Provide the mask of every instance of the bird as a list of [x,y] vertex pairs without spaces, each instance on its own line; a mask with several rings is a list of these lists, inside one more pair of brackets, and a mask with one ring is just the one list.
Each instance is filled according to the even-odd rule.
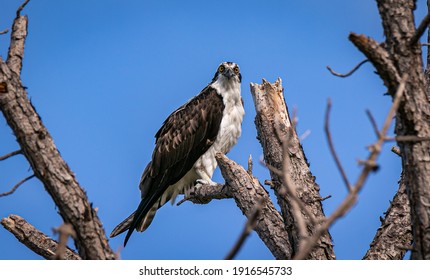
[[134,231],[143,232],[149,227],[158,209],[169,201],[173,204],[178,194],[187,194],[194,187],[207,184],[216,185],[212,180],[212,176],[217,166],[215,155],[219,153],[226,154],[237,142],[242,132],[242,123],[245,112],[241,95],[241,84],[242,76],[238,64],[231,62],[222,62],[218,67],[212,80],[202,91],[169,115],[155,135],[155,146],[151,159],[144,170],[139,183],[139,188],[141,192],[141,200],[136,210],[122,222],[115,227],[110,235],[111,238],[128,231],[124,240],[124,248]]

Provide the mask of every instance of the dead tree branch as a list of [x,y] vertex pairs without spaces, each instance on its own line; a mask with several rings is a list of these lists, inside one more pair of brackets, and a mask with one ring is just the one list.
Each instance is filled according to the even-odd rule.
[[[29,162],[37,178],[44,184],[45,188],[53,199],[57,206],[60,214],[65,222],[72,224],[77,235],[74,241],[80,255],[83,259],[114,259],[115,255],[110,247],[101,222],[96,212],[92,207],[83,189],[77,181],[74,174],[61,156],[52,138],[29,100],[27,93],[21,82],[20,75],[24,53],[24,45],[27,32],[27,17],[19,15],[21,10],[17,10],[18,15],[14,22],[9,51],[6,63],[0,58],[0,83],[7,83],[7,92],[0,94],[0,108],[8,124],[13,131],[24,155]],[[25,7],[26,1],[21,7]]]
[[325,233],[332,224],[341,217],[345,215],[352,207],[356,203],[358,194],[363,187],[369,175],[373,170],[373,163],[375,163],[382,149],[382,146],[385,142],[384,138],[387,133],[393,118],[398,108],[404,92],[406,81],[409,76],[405,75],[404,76],[395,95],[393,103],[388,113],[383,126],[379,134],[380,136],[377,141],[373,144],[369,155],[366,162],[370,164],[364,164],[361,172],[356,182],[352,187],[351,191],[338,207],[325,221],[325,222],[318,226],[315,234],[303,242],[303,245],[298,253],[294,258],[297,259],[305,259],[317,243],[320,235]]
[[2,161],[14,156],[22,153],[22,151],[21,150],[17,150],[0,157],[0,161]]
[[58,260],[62,260],[66,258],[67,243],[69,236],[76,238],[76,234],[71,224],[65,223],[64,223],[57,228],[53,228],[53,232],[59,234],[58,243],[58,244],[57,248],[55,252],[54,259]]
[[261,213],[258,216],[254,229],[261,239],[266,245],[275,257],[277,259],[291,259],[293,250],[290,243],[288,234],[281,216],[272,203],[268,194],[256,178],[249,174],[244,168],[233,161],[228,159],[225,155],[217,154],[216,158],[223,176],[226,182],[226,187],[230,189],[237,205],[244,215],[249,219],[255,214],[255,209],[258,209],[262,203]]
[[205,204],[209,203],[213,199],[220,199],[233,198],[230,189],[224,185],[218,183],[216,186],[207,184],[209,185],[199,185],[192,188],[189,194],[185,194],[183,199],[177,203],[177,207],[186,201],[189,201],[195,204]]
[[430,22],[430,13],[428,13],[423,19],[416,30],[414,34],[410,40],[409,44],[412,46],[416,44],[417,44],[427,28]]
[[251,232],[255,227],[257,223],[257,219],[261,212],[264,201],[260,201],[256,206],[256,207],[251,215],[249,216],[247,221],[242,232],[237,241],[224,259],[226,260],[230,260],[234,259],[237,254],[242,246],[243,246],[244,242]]
[[6,30],[0,31],[0,35],[7,34],[9,31],[9,29],[4,29]]
[[[283,176],[276,172],[283,169],[285,151],[283,142],[288,139],[287,147],[290,170],[288,170],[288,175],[292,180],[296,186],[302,186],[296,190],[296,194],[307,208],[307,211],[301,211],[305,221],[309,221],[313,219],[306,215],[305,212],[314,213],[314,220],[321,220],[325,217],[321,203],[322,198],[319,193],[319,187],[309,169],[307,161],[296,132],[293,126],[284,101],[282,83],[279,78],[274,84],[270,84],[265,79],[261,85],[251,83],[251,93],[253,97],[256,113],[255,123],[257,130],[257,137],[263,147],[264,159],[268,166],[271,166],[270,170],[272,186],[277,197],[278,204],[280,205],[285,224],[291,238],[291,240],[295,255],[299,249],[299,231],[297,221],[295,221],[291,202],[291,198],[283,189],[285,184]],[[333,259],[335,258],[330,235],[326,233],[321,235],[317,245],[309,257],[311,259]],[[307,230],[308,237],[314,233],[314,227],[308,225]]]
[[[44,234],[19,216],[15,215],[10,215],[10,216],[1,220],[3,227],[13,234],[18,240],[34,252],[39,255],[46,259],[53,259],[58,247],[58,243],[50,238],[50,237]],[[64,259],[73,260],[77,260],[81,259],[79,255],[69,248],[67,246],[64,251]]]
[[411,210],[403,178],[401,178],[399,184],[399,188],[391,203],[380,226],[363,259],[368,260],[402,260],[407,250],[405,248],[411,247],[413,240],[410,212]]
[[348,192],[352,192],[351,191],[352,188],[348,178],[344,169],[337,154],[333,143],[329,125],[330,121],[331,101],[331,99],[328,99],[327,104],[324,127],[326,136],[331,154],[335,161],[337,167],[340,173]]
[[[384,49],[374,47],[375,41],[362,35],[351,34],[350,39],[372,63],[386,86],[389,92],[393,93],[400,82],[399,77],[406,73],[410,76],[405,88],[404,101],[397,112],[395,130],[397,136],[409,136],[430,137],[430,120],[429,85],[426,79],[422,58],[422,49],[419,43],[411,45],[411,40],[419,34],[415,29],[414,10],[414,1],[394,0],[376,0],[381,18],[385,36]],[[404,179],[411,205],[414,236],[414,246],[411,257],[413,259],[430,259],[430,175],[430,161],[426,160],[430,146],[429,141],[410,142],[401,140],[398,144],[401,151]],[[424,20],[423,26],[427,25]]]
[[12,189],[6,192],[2,193],[0,193],[0,197],[2,197],[10,195],[15,192],[18,188],[20,186],[27,181],[33,178],[34,177],[35,177],[34,173],[33,175],[27,177],[20,181],[15,185],[14,185]]
[[354,73],[358,70],[361,66],[369,61],[367,58],[356,65],[353,69],[346,73],[345,74],[339,73],[333,70],[330,66],[326,66],[326,67],[332,75],[343,78],[351,76]]

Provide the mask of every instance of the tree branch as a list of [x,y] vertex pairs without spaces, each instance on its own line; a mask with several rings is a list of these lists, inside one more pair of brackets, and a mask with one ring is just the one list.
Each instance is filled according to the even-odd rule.
[[392,61],[388,52],[377,42],[373,39],[369,37],[363,35],[359,35],[354,33],[350,33],[349,39],[372,63],[383,80],[390,92],[395,93],[401,78],[395,66]]
[[[28,247],[32,251],[46,259],[50,259],[54,258],[56,252],[58,247],[58,243],[50,238],[50,237],[44,234],[19,216],[15,215],[10,215],[10,216],[1,220],[1,223],[5,229],[9,231],[23,244]],[[64,253],[64,259],[73,260],[77,260],[82,259],[74,251],[67,247],[66,246]]]
[[231,193],[230,188],[226,186],[221,184],[213,185],[208,184],[206,185],[197,185],[191,189],[190,193],[184,195],[183,199],[177,203],[177,207],[186,201],[189,201],[195,204],[205,204],[209,203],[213,199],[224,199],[233,197]]
[[330,120],[329,122],[331,107],[331,99],[328,99],[325,117],[325,122],[324,127],[326,136],[331,154],[335,161],[337,167],[340,173],[348,192],[351,192],[352,187],[347,176],[345,171],[335,150],[329,126]]
[[83,259],[114,259],[115,255],[110,247],[101,222],[82,188],[77,181],[74,174],[61,156],[53,140],[30,101],[26,91],[21,82],[20,75],[24,50],[24,43],[27,32],[27,17],[19,15],[19,10],[18,15],[14,22],[7,62],[0,61],[0,83],[7,83],[7,92],[0,94],[0,108],[8,123],[17,139],[23,153],[29,162],[36,176],[43,184],[57,206],[60,214],[65,222],[72,224],[77,235],[74,241],[80,255]]
[[14,186],[11,190],[3,193],[0,193],[0,197],[2,197],[10,195],[15,192],[17,188],[27,181],[33,178],[34,177],[35,177],[34,173],[33,175],[27,177],[20,181],[15,185]]
[[399,188],[390,205],[380,226],[363,259],[368,260],[402,260],[407,250],[405,248],[411,247],[413,240],[410,211],[411,211],[406,189],[403,178],[401,178],[400,181]]
[[242,246],[243,246],[244,242],[251,232],[255,227],[257,223],[257,219],[261,212],[264,201],[259,201],[259,202],[256,206],[252,214],[249,216],[247,221],[242,232],[237,241],[230,251],[224,259],[226,260],[230,260],[234,259],[234,258],[239,251]]
[[375,163],[382,149],[382,146],[385,142],[384,138],[387,133],[393,118],[398,108],[404,92],[406,81],[409,76],[405,75],[404,76],[397,91],[392,105],[388,113],[383,126],[379,134],[380,136],[377,141],[373,144],[369,155],[366,161],[369,164],[364,164],[361,172],[356,182],[347,196],[333,213],[320,225],[316,228],[314,235],[303,242],[303,245],[298,253],[294,258],[297,259],[305,259],[317,243],[320,235],[324,234],[333,223],[348,212],[357,201],[358,194],[363,187],[369,175],[373,170],[373,163]]
[[339,73],[334,71],[330,66],[326,66],[326,67],[332,75],[343,78],[351,76],[354,73],[358,70],[361,66],[369,61],[367,58],[356,65],[353,69],[348,72],[344,74]]
[[17,150],[0,157],[0,161],[2,161],[14,156],[22,153],[22,151],[21,150]]
[[[283,191],[285,183],[283,175],[278,173],[279,170],[283,170],[284,162],[284,155],[288,155],[289,166],[288,175],[296,186],[300,186],[296,191],[295,195],[302,201],[307,210],[301,213],[305,221],[310,221],[311,219],[320,220],[325,218],[321,203],[322,198],[319,193],[319,187],[309,169],[309,167],[298,137],[288,113],[288,109],[284,101],[282,83],[279,78],[274,84],[270,84],[265,79],[261,85],[251,83],[251,93],[253,97],[256,113],[255,123],[257,130],[257,137],[263,148],[265,163],[274,168],[269,168],[271,176],[272,186],[277,197],[278,204],[280,205],[285,224],[289,234],[295,254],[299,248],[300,236],[299,230],[297,222],[294,218],[293,208],[291,202],[292,196],[287,195],[287,192]],[[330,235],[327,233],[319,237],[318,245],[308,258],[312,259],[333,259],[335,258]],[[312,235],[314,231],[314,226],[307,226],[308,236]],[[306,213],[314,213],[314,218],[309,217]],[[286,145],[284,150],[284,142]]]
[[410,40],[409,44],[412,46],[416,44],[417,44],[427,28],[430,22],[430,13],[428,13],[423,19],[416,30],[414,34]]
[[24,56],[24,51],[25,41],[27,36],[27,32],[28,20],[27,16],[21,16],[20,14],[21,10],[25,7],[29,0],[26,0],[19,8],[17,11],[17,14],[13,24],[10,43],[8,54],[8,56],[6,61],[8,68],[19,76],[21,72],[22,66],[22,60]]
[[277,259],[290,259],[293,251],[289,242],[289,237],[284,224],[283,219],[272,203],[268,194],[256,178],[251,175],[242,167],[233,161],[228,159],[225,155],[217,154],[216,158],[223,176],[226,182],[226,186],[230,191],[233,196],[238,207],[247,218],[252,220],[253,215],[255,215],[255,209],[258,209],[260,204],[262,204],[261,212],[258,216],[256,224],[254,229],[261,239],[266,245],[275,257]]

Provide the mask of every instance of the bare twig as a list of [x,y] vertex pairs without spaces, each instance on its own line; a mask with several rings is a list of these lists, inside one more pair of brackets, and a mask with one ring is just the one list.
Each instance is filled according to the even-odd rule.
[[248,167],[247,171],[249,175],[252,175],[253,169],[253,165],[252,156],[250,153],[248,160]]
[[24,183],[29,180],[33,178],[34,177],[35,177],[34,173],[33,175],[27,177],[20,181],[15,185],[13,187],[11,190],[3,193],[0,193],[0,197],[2,197],[10,195],[16,191],[16,189]]
[[22,151],[21,150],[17,150],[15,151],[14,151],[5,155],[0,157],[0,161],[2,161],[7,159],[11,157],[22,153]]
[[0,35],[1,35],[5,34],[9,32],[9,29],[4,29],[6,30],[0,31]]
[[342,77],[343,78],[348,77],[354,73],[356,71],[364,64],[370,60],[366,59],[356,65],[353,69],[348,72],[344,74],[343,74],[336,72],[329,66],[326,67],[330,72],[333,75],[338,77]]
[[337,167],[341,174],[343,180],[346,186],[348,191],[351,192],[351,188],[352,188],[345,171],[338,157],[333,143],[331,134],[329,126],[329,122],[331,107],[332,105],[330,97],[327,102],[326,112],[325,117],[325,123],[324,128],[325,126],[325,132],[327,139],[330,151],[335,161]]
[[410,40],[409,45],[412,46],[416,44],[420,39],[423,34],[427,28],[430,22],[430,14],[427,14],[423,19],[416,30],[414,34]]
[[57,250],[55,252],[54,259],[58,260],[62,260],[66,258],[65,257],[67,247],[67,243],[69,236],[73,237],[74,239],[76,236],[76,234],[71,224],[67,223],[63,223],[60,227],[56,228],[53,229],[53,232],[59,234]]
[[397,135],[399,136],[389,137],[385,137],[384,141],[389,141],[406,142],[415,142],[426,141],[430,141],[430,137],[423,137],[411,135]]
[[[333,223],[348,212],[356,202],[358,194],[362,188],[368,176],[372,171],[372,166],[365,164],[354,186],[336,210],[327,218],[325,222],[319,225],[313,236],[303,242],[303,245],[293,259],[305,259],[313,248],[321,235],[324,234]],[[383,126],[379,134],[380,136],[373,146],[367,159],[367,162],[375,162],[381,152],[382,146],[385,142],[385,136],[388,131],[393,118],[398,108],[403,95],[408,76],[406,73],[402,78],[394,97],[392,105],[388,113]]]
[[394,145],[391,149],[392,152],[399,156],[401,156],[401,151],[399,147],[395,146]]
[[371,123],[373,129],[377,138],[379,138],[380,137],[379,132],[379,130],[375,119],[372,114],[370,110],[366,109],[366,113]]
[[16,13],[16,16],[19,17],[20,15],[20,13],[30,0],[24,0],[26,1],[22,4],[21,5],[18,9]]
[[256,205],[254,210],[248,218],[243,230],[237,241],[224,259],[226,260],[230,260],[234,259],[234,258],[240,249],[243,245],[244,242],[256,225],[260,214],[263,207],[263,200],[260,200],[258,204]]

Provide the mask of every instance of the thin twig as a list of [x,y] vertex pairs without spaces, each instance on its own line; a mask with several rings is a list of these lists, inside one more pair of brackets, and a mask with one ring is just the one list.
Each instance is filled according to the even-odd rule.
[[399,156],[401,156],[401,151],[399,147],[395,146],[394,145],[391,149],[392,152]]
[[[312,214],[306,206],[305,206],[303,201],[295,195],[292,195],[292,193],[289,193],[291,199],[296,201],[301,207],[300,206],[301,209],[310,220],[311,224],[315,224],[319,222],[315,219],[313,212]],[[279,170],[273,166],[270,165],[265,163],[264,167],[268,168],[271,172],[275,173],[278,177],[283,177],[283,172]],[[275,185],[272,181],[266,180],[264,182],[265,185],[269,185],[273,189]],[[289,189],[283,186],[287,192]],[[282,192],[282,191],[283,190],[279,191]]]
[[33,178],[34,177],[36,176],[34,174],[25,178],[19,182],[9,191],[2,193],[0,193],[0,197],[2,197],[10,195],[16,191],[16,189],[24,183],[29,180]]
[[356,65],[353,69],[348,72],[344,74],[343,74],[336,72],[329,66],[326,67],[330,72],[333,75],[338,77],[342,77],[343,78],[348,77],[354,73],[356,71],[364,64],[370,60],[366,59]]
[[[372,167],[368,165],[364,165],[359,177],[351,191],[338,207],[315,231],[314,235],[307,239],[305,241],[299,251],[294,257],[294,259],[305,259],[316,244],[321,235],[325,233],[332,224],[338,219],[347,213],[355,203],[357,199],[357,195],[363,187],[368,176],[372,171]],[[382,150],[382,146],[385,142],[385,136],[389,129],[391,123],[402,99],[408,75],[406,73],[402,78],[396,93],[391,107],[387,115],[382,128],[379,134],[380,136],[374,145],[367,159],[368,162],[375,162]]]
[[6,160],[7,159],[18,154],[21,154],[22,152],[21,150],[17,150],[15,151],[14,151],[5,155],[0,157],[0,161]]
[[423,19],[416,30],[409,43],[410,46],[412,46],[416,44],[419,40],[425,31],[428,26],[430,22],[430,13],[428,13]]
[[248,218],[248,219],[244,227],[242,232],[237,241],[232,248],[228,254],[226,255],[225,260],[230,260],[234,259],[234,258],[240,249],[243,245],[244,242],[251,232],[255,227],[257,223],[258,219],[263,207],[263,200],[260,200],[255,207],[254,211],[251,214]]
[[16,16],[19,17],[20,15],[20,13],[30,0],[24,0],[26,1],[22,4],[21,5],[18,9],[16,13]]
[[400,136],[389,137],[385,137],[384,141],[389,141],[406,142],[417,142],[426,141],[430,141],[430,137],[423,137],[412,135],[398,135]]
[[352,188],[345,171],[338,157],[333,143],[331,134],[329,126],[329,122],[331,107],[332,105],[330,97],[327,102],[326,112],[325,117],[325,124],[324,126],[327,139],[330,151],[335,161],[337,167],[341,174],[343,180],[347,188],[348,192],[352,192],[351,191]]
[[248,160],[248,166],[247,173],[250,175],[252,175],[253,169],[253,165],[252,156],[250,153]]
[[6,30],[0,31],[0,35],[1,35],[5,34],[9,32],[9,29],[4,29]]
[[377,138],[379,138],[380,137],[379,132],[379,131],[376,121],[371,112],[369,109],[366,109],[366,113],[371,123],[373,129]]
[[68,223],[64,223],[58,227],[53,229],[53,232],[59,234],[58,243],[58,245],[53,259],[60,260],[61,260],[65,259],[65,255],[67,247],[67,242],[70,235],[72,238],[76,238],[76,234],[74,230],[72,225]]

